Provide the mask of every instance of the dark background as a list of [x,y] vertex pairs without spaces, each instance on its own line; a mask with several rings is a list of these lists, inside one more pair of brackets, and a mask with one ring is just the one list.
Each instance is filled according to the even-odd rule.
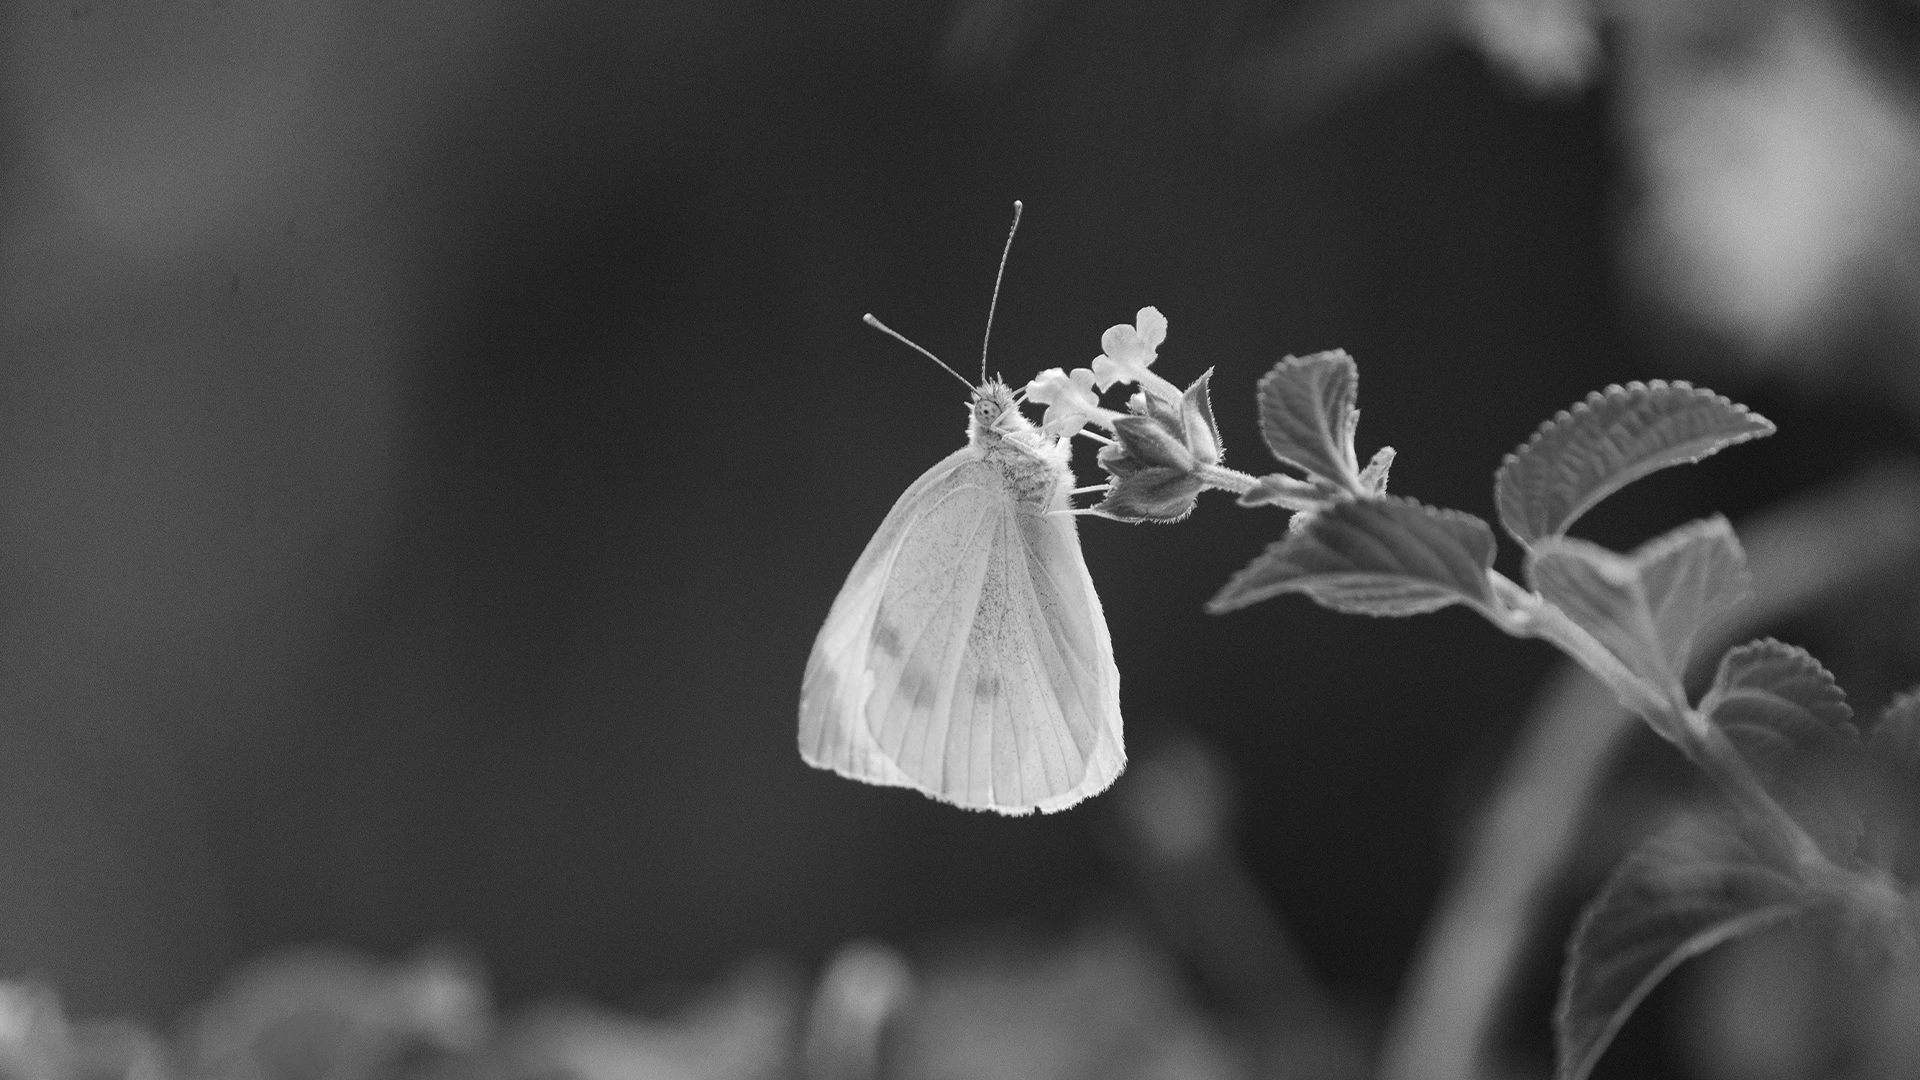
[[[1617,155],[1608,87],[1541,98],[1442,35],[1394,45],[1264,98],[1229,79],[1245,47],[1290,13],[1177,5],[715,4],[230,4],[13,3],[0,108],[0,969],[50,977],[78,1012],[168,1016],[237,960],[295,941],[341,942],[390,954],[432,939],[471,945],[509,1001],[567,989],[618,1000],[663,980],[700,980],[760,951],[810,962],[850,936],[909,943],[1009,918],[1061,919],[1113,887],[1097,806],[1041,819],[1001,820],[808,770],[794,753],[795,700],[808,647],[847,569],[900,490],[963,439],[963,392],[946,375],[858,322],[870,310],[966,371],[972,366],[1012,200],[1028,207],[1001,295],[991,364],[1013,380],[1091,361],[1103,329],[1151,303],[1172,321],[1158,369],[1182,384],[1210,366],[1230,465],[1262,472],[1252,382],[1281,355],[1342,346],[1362,365],[1361,452],[1396,445],[1395,491],[1491,517],[1491,470],[1551,412],[1612,381],[1691,376],[1757,406],[1782,426],[1780,437],[1634,491],[1587,532],[1617,545],[1715,509],[1737,517],[1905,436],[1885,405],[1786,389],[1647,331],[1616,266],[1613,219],[1632,191]],[[1082,521],[1084,548],[1112,630],[1130,733],[1178,726],[1211,742],[1235,771],[1242,849],[1318,975],[1345,1001],[1386,1008],[1468,813],[1554,657],[1457,610],[1407,622],[1340,618],[1294,598],[1214,619],[1200,605],[1284,524],[1215,495],[1178,527]],[[976,42],[959,15],[982,7],[1013,21]]]

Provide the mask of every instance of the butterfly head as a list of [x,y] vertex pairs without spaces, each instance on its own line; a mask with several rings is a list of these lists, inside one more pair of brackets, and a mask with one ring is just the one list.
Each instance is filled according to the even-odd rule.
[[1033,424],[1021,412],[1013,390],[997,377],[990,377],[974,390],[971,403],[971,411],[968,434],[970,441],[977,443],[999,437],[1034,431]]

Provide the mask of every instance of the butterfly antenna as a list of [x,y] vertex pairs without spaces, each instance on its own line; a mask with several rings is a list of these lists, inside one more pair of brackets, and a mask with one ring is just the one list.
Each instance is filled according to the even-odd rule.
[[1023,211],[1023,203],[1016,199],[1013,204],[1013,216],[997,273],[983,338],[981,362],[981,382],[985,384],[986,376],[987,351],[997,300],[1013,240]]
[[976,388],[956,371],[929,351],[883,323],[870,313],[863,315],[863,322],[872,327],[892,337],[925,356],[959,380],[971,390]]

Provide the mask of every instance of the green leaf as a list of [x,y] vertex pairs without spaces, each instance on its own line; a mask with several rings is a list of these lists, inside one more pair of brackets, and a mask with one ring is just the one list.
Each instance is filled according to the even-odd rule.
[[1338,502],[1293,520],[1300,525],[1233,577],[1207,607],[1213,614],[1231,611],[1285,592],[1300,592],[1336,611],[1373,615],[1413,615],[1463,601],[1489,608],[1493,602],[1488,576],[1496,545],[1489,525],[1472,515],[1426,507],[1407,499],[1382,498]]
[[1850,721],[1852,712],[1831,674],[1807,651],[1772,639],[1761,639],[1729,650],[1722,659],[1713,684],[1698,710],[1720,728],[1761,778],[1767,789],[1829,854],[1843,859],[1853,854],[1864,829],[1859,813],[1833,789],[1832,778],[1816,771],[1838,751],[1856,744],[1859,736]]
[[1357,421],[1357,366],[1345,351],[1335,350],[1299,357],[1286,357],[1259,382],[1260,430],[1269,449],[1278,460],[1335,483],[1344,490],[1361,494],[1353,437]]
[[1771,868],[1730,822],[1716,816],[1693,813],[1628,856],[1584,912],[1570,940],[1555,1019],[1558,1080],[1584,1080],[1621,1026],[1654,987],[1682,962],[1727,941],[1791,918],[1810,907],[1814,899],[1791,878]]
[[1852,712],[1830,672],[1803,649],[1768,638],[1735,647],[1722,658],[1714,683],[1700,705],[1700,712],[1726,731],[1750,762],[1771,775],[1793,758],[1819,754],[1856,737],[1850,721]]
[[1496,479],[1496,500],[1502,524],[1526,546],[1560,534],[1595,504],[1634,480],[1665,467],[1699,460],[1728,446],[1773,433],[1773,423],[1720,395],[1679,382],[1658,381],[1608,387],[1545,423],[1531,440],[1506,457]]
[[1527,577],[1535,589],[1609,649],[1629,669],[1681,708],[1686,704],[1681,682],[1696,637],[1708,624],[1746,596],[1751,588],[1743,553],[1727,521],[1718,515],[1670,531],[1626,557],[1582,540],[1560,536],[1545,537],[1529,550]]

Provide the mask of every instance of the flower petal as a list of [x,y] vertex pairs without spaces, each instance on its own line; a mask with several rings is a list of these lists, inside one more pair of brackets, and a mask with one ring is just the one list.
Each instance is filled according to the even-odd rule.
[[1149,350],[1157,350],[1158,345],[1164,342],[1167,333],[1168,323],[1164,315],[1155,307],[1149,306],[1138,310],[1136,317],[1137,334],[1143,339]]
[[1027,399],[1040,404],[1050,406],[1063,401],[1072,402],[1078,389],[1069,375],[1061,368],[1051,368],[1038,373],[1026,386]]
[[1097,386],[1102,393],[1109,390],[1115,385],[1121,383],[1131,383],[1137,376],[1133,375],[1127,366],[1117,362],[1108,356],[1102,355],[1093,359],[1091,370],[1095,377]]
[[1058,367],[1041,372],[1026,387],[1028,399],[1047,406],[1042,423],[1042,430],[1053,437],[1070,436],[1091,421],[1109,427],[1118,414],[1100,407],[1098,396],[1094,389],[1097,377],[1088,368],[1076,368],[1070,375]]

